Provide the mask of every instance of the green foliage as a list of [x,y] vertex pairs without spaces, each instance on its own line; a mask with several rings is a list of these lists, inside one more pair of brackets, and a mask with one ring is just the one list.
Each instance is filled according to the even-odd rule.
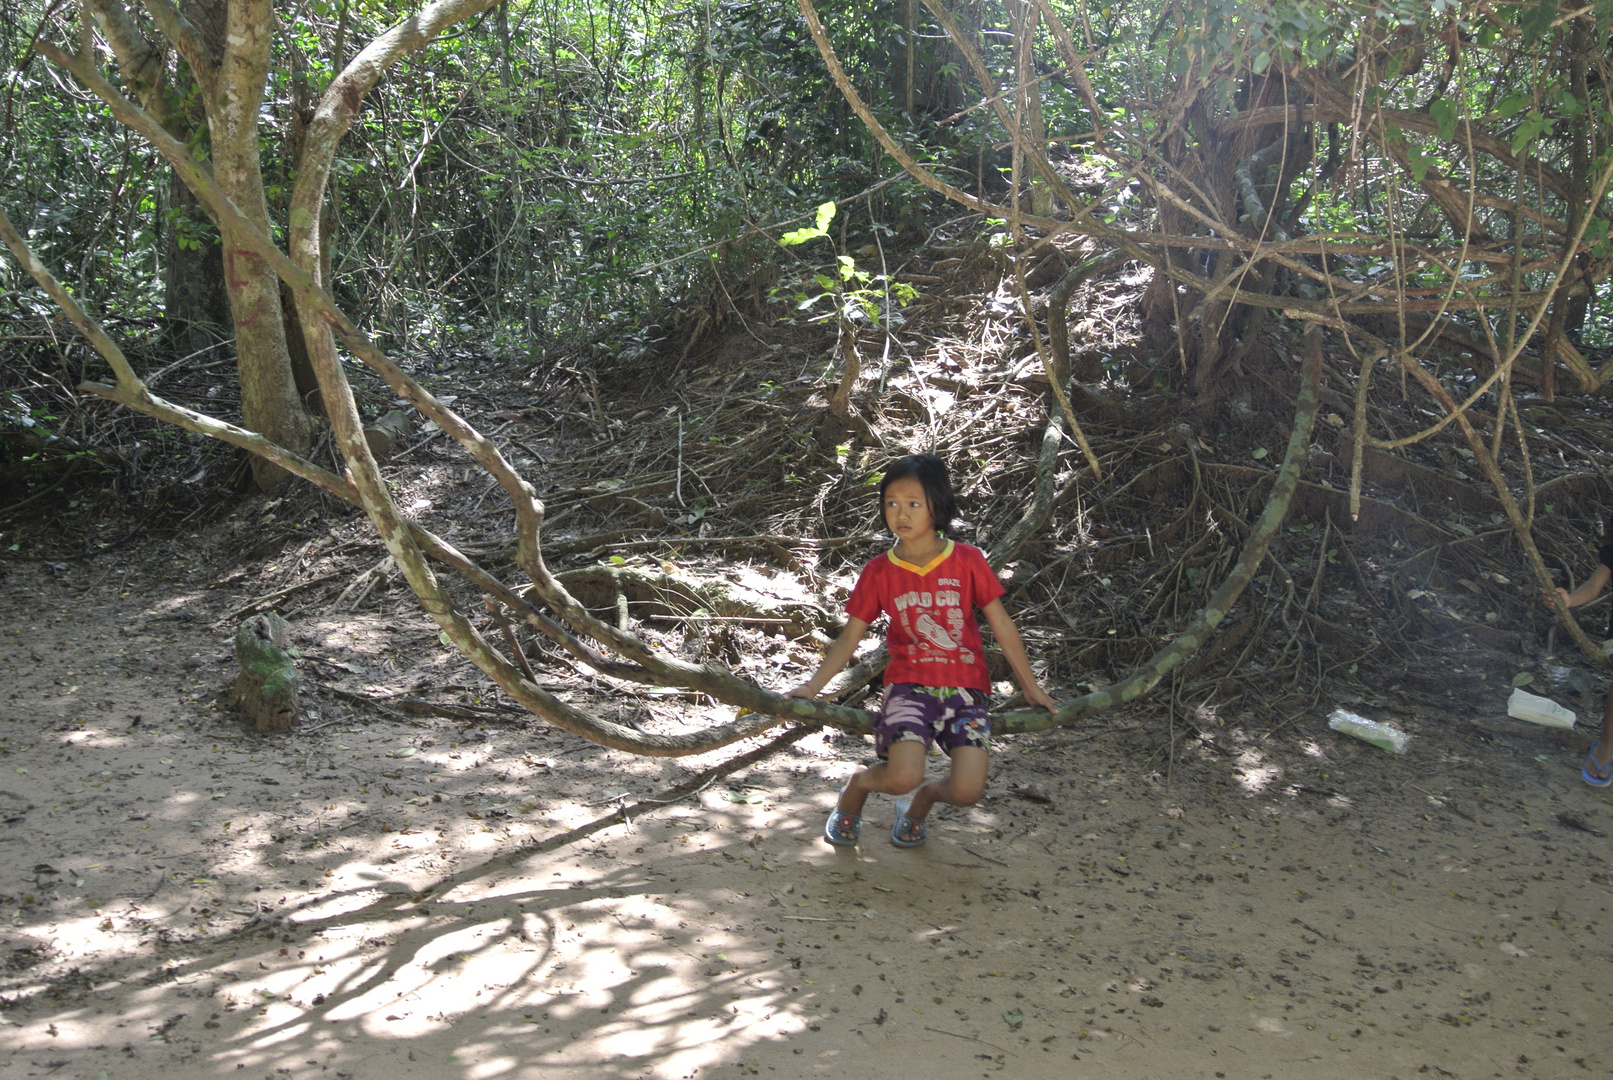
[[[660,6],[511,0],[398,64],[372,91],[336,162],[327,212],[339,220],[333,285],[343,303],[404,347],[440,347],[473,335],[514,350],[614,337],[630,356],[657,348],[674,311],[717,303],[790,253],[811,260],[775,291],[815,318],[886,319],[912,292],[857,263],[868,229],[899,231],[903,214],[921,217],[929,196],[896,184],[860,202],[853,225],[835,205],[888,177],[891,166],[838,94],[793,5],[675,0]],[[1099,214],[1113,224],[1136,224],[1161,210],[1117,180],[1115,161],[1079,147],[1098,122],[1124,131],[1139,159],[1178,163],[1217,153],[1229,122],[1247,109],[1303,99],[1308,78],[1360,99],[1365,119],[1351,131],[1316,130],[1317,148],[1295,185],[1292,231],[1355,233],[1383,229],[1392,187],[1397,221],[1413,221],[1435,247],[1453,233],[1419,189],[1434,177],[1468,177],[1502,187],[1506,166],[1465,149],[1469,131],[1558,176],[1591,167],[1613,140],[1608,33],[1613,27],[1613,0],[1594,0],[1586,82],[1574,83],[1568,62],[1579,9],[1539,0],[1500,5],[1469,0],[1108,0],[1096,5],[1054,4],[1076,34],[1098,106],[1093,115],[1043,26],[1033,44],[1034,92],[1056,159],[1112,174]],[[81,295],[137,319],[158,315],[168,242],[194,251],[213,237],[211,227],[169,207],[167,168],[92,103],[64,92],[37,56],[18,67],[0,134],[1,202]],[[961,55],[923,10],[911,42],[902,27],[906,0],[823,0],[817,5],[853,86],[918,160],[965,187],[984,176],[993,200],[1001,197],[1005,135]],[[261,121],[269,209],[277,230],[288,225],[296,136],[336,71],[339,27],[344,61],[406,11],[394,4],[314,0],[280,23]],[[1014,83],[1010,7],[993,1],[952,7],[971,20],[971,38],[1001,91]],[[72,41],[76,28],[47,18],[45,0],[24,0],[0,29],[9,56],[22,57],[41,18],[53,40]],[[1527,228],[1499,197],[1474,206],[1475,221],[1502,239]],[[176,117],[195,114],[195,91],[173,60],[166,103]],[[1593,257],[1608,257],[1607,213],[1597,206],[1586,231]],[[1339,270],[1367,282],[1390,271],[1388,264],[1357,259]],[[1544,214],[1567,220],[1560,196],[1529,189]],[[804,206],[817,207],[813,224],[774,235]],[[1450,278],[1426,264],[1409,272],[1431,288]],[[206,125],[191,123],[183,135],[205,156]],[[814,243],[844,237],[832,260]],[[1332,153],[1337,171],[1322,177],[1319,163]],[[910,47],[916,81],[903,90]]]
[[780,237],[779,243],[786,247],[799,245],[813,239],[828,236],[827,228],[834,218],[837,208],[833,201],[821,204],[816,212],[814,225],[787,232]]
[[[861,270],[852,256],[837,254],[834,266],[826,272],[812,272],[806,280],[818,287],[818,292],[807,291],[805,281],[796,288],[793,296],[796,311],[809,312],[816,308],[820,300],[831,300],[830,311],[812,316],[809,321],[843,318],[848,319],[863,318],[877,327],[888,303],[904,307],[919,295],[911,285]],[[828,227],[835,217],[837,208],[834,202],[825,202],[816,208],[813,225],[786,232],[779,240],[780,246],[793,247],[829,236]]]

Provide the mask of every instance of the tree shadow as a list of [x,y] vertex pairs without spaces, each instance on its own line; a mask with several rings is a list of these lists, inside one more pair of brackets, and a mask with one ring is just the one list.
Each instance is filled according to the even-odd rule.
[[[232,900],[213,902],[244,915],[243,893],[255,909],[244,925],[224,931],[209,927],[213,909],[181,899],[169,916],[190,916],[190,934],[130,901],[128,910],[103,918],[146,935],[137,946],[92,954],[83,949],[90,918],[47,924],[46,909],[26,932],[85,960],[35,980],[16,970],[0,1006],[24,1027],[47,1025],[49,1055],[40,1060],[78,1066],[87,1076],[121,1063],[118,1076],[194,1070],[245,1073],[318,1067],[348,1072],[359,1061],[430,1064],[429,1075],[495,1075],[521,1064],[604,1066],[606,1075],[690,1075],[761,1040],[779,1039],[806,1026],[798,999],[805,982],[755,935],[719,929],[723,874],[703,876],[701,867],[765,860],[771,838],[734,822],[753,809],[743,804],[676,807],[678,797],[699,796],[719,776],[771,755],[806,731],[721,763],[664,792],[656,804],[621,808],[512,851],[495,851],[425,888],[380,861],[412,831],[383,825],[384,816],[367,813],[360,829],[342,835],[349,848],[338,861],[327,848],[305,870],[320,868],[339,884],[301,902],[256,892],[277,876],[267,852],[256,852],[248,874],[233,874]],[[214,801],[209,790],[173,789],[150,816],[171,825],[197,816],[201,832],[226,834],[251,811],[236,800]],[[152,846],[168,886],[172,851],[189,838],[171,827]],[[671,850],[630,866],[614,859],[622,840]],[[748,843],[725,836],[690,842],[680,828],[744,828]],[[796,801],[788,773],[768,778],[769,798]],[[635,819],[670,802],[689,820]]]

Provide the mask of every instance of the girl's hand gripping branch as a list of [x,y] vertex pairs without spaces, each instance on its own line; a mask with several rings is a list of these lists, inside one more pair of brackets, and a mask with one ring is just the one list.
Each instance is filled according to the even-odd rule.
[[1051,711],[1056,711],[1056,703],[1041,688],[1031,669],[1021,636],[1011,618],[1006,612],[999,597],[981,609],[996,640],[1011,668],[1027,702]]
[[786,696],[811,699],[817,697],[825,685],[850,662],[860,641],[866,633],[869,624],[854,617],[849,617],[846,625],[831,645],[818,669],[810,679],[789,691]]
[[1613,577],[1613,572],[1605,565],[1598,565],[1597,570],[1571,593],[1560,587],[1545,595],[1544,599],[1548,607],[1560,610],[1570,609],[1584,605],[1597,598]]

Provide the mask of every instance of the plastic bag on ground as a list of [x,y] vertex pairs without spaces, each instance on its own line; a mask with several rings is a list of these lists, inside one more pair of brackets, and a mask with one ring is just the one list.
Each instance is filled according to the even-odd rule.
[[1569,729],[1574,728],[1577,717],[1574,712],[1551,699],[1528,693],[1520,688],[1514,688],[1508,701],[1508,715],[1514,718],[1545,726]]
[[1374,721],[1340,708],[1331,713],[1328,720],[1329,728],[1347,734],[1395,754],[1404,754],[1412,736],[1390,725]]

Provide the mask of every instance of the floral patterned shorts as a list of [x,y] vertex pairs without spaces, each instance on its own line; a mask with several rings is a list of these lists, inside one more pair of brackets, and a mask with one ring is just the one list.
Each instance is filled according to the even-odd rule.
[[897,742],[918,741],[928,747],[933,743],[949,754],[958,747],[967,746],[990,751],[989,695],[982,691],[963,688],[931,688],[909,683],[891,685],[886,688],[881,718],[873,726],[878,757],[885,758],[891,745]]

